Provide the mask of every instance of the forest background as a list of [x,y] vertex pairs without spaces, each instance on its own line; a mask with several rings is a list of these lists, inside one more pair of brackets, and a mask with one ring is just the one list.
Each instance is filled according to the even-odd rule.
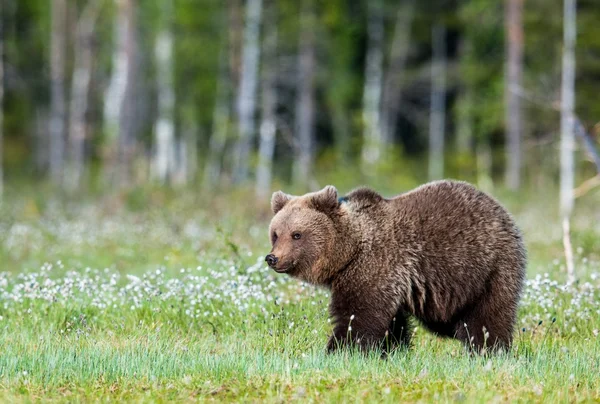
[[[26,179],[46,180],[70,194],[139,186],[143,184],[189,185],[208,193],[241,185],[254,187],[259,198],[266,198],[275,185],[291,183],[301,192],[335,179],[343,189],[359,183],[397,182],[401,186],[444,177],[468,179],[488,189],[495,185],[513,190],[532,187],[547,189],[558,185],[563,44],[563,4],[539,0],[501,2],[485,0],[459,1],[290,1],[260,0],[139,2],[135,1],[7,0],[2,4],[3,176],[8,192]],[[588,134],[588,141],[598,145],[600,44],[599,9],[593,0],[578,2],[574,115]],[[576,160],[577,186],[594,175],[598,168],[586,161],[585,147]]]
[[[134,400],[333,401],[597,401],[600,396],[600,110],[600,5],[597,0],[355,0],[1,0],[0,9],[0,395],[6,401],[128,399]],[[394,352],[386,362],[345,352],[329,357],[322,349],[331,330],[327,317],[328,292],[275,274],[263,261],[270,248],[267,232],[270,194],[278,189],[297,194],[334,184],[342,194],[364,184],[389,197],[440,177],[470,181],[505,204],[523,232],[528,251],[527,276],[511,353],[494,357],[468,357],[458,342],[437,338],[415,323],[413,345],[408,351]]]

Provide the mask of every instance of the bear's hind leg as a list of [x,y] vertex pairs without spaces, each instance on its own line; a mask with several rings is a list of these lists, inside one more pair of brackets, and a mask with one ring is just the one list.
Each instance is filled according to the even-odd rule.
[[488,351],[508,350],[511,346],[513,330],[516,319],[517,306],[520,287],[519,280],[515,280],[508,277],[501,277],[497,276],[489,280],[486,291],[476,303],[461,318],[455,326],[455,336],[471,349],[479,353],[484,353]]

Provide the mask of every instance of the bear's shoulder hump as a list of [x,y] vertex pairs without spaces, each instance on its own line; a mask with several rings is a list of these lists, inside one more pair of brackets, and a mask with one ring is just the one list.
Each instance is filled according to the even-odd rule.
[[344,197],[339,198],[340,203],[347,203],[351,204],[353,208],[358,209],[364,209],[375,205],[384,200],[382,196],[373,190],[365,187],[361,187],[353,190]]

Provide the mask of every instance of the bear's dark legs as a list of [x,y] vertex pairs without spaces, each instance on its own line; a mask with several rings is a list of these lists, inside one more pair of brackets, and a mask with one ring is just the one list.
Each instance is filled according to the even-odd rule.
[[410,346],[411,332],[409,325],[409,320],[408,316],[400,309],[390,323],[389,328],[389,334],[386,339],[385,348],[389,351],[398,345],[401,348],[407,348]]
[[[368,351],[372,349],[381,349],[385,355],[397,347],[404,348],[409,348],[411,334],[407,315],[399,311],[386,326],[380,313],[374,313],[370,316],[367,312],[346,316],[337,316],[341,319],[335,326],[333,334],[328,343],[327,349],[330,353],[342,345],[356,346],[360,347],[362,351]],[[340,321],[344,318],[348,318],[347,323]]]
[[469,348],[475,352],[482,353],[489,351],[505,350],[510,347],[512,339],[512,321],[505,318],[491,318],[486,307],[475,311],[470,315],[465,317],[460,323],[455,326],[456,333],[456,337],[460,340]]
[[351,346],[358,346],[361,350],[366,351],[379,348],[383,348],[383,344],[388,326],[387,322],[382,322],[381,313],[370,312],[358,312],[357,314],[337,315],[337,320],[334,329],[327,346],[328,353],[344,345]]
[[494,277],[488,283],[486,292],[480,299],[455,325],[455,336],[471,349],[480,353],[490,351],[507,350],[511,347],[513,329],[516,317],[518,296],[520,289],[520,278],[510,276],[513,271],[500,271],[501,276]]
[[[330,307],[330,311],[334,324],[333,334],[328,342],[327,349],[330,353],[343,345],[356,346],[365,352],[373,349],[385,349],[386,335],[388,340],[392,333],[390,327],[396,311],[386,301],[377,299],[377,297],[370,298],[364,288],[355,294],[350,284],[344,284],[344,293],[333,292]],[[396,319],[397,324],[394,330],[398,336],[403,336],[402,330],[406,327],[404,316]],[[371,303],[366,308],[362,303],[365,300]],[[377,293],[373,292],[373,296],[377,296]]]

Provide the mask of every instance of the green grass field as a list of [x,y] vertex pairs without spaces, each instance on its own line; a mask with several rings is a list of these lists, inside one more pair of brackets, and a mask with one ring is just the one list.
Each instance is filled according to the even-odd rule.
[[529,251],[528,283],[524,292],[513,350],[509,354],[491,357],[470,357],[458,342],[434,337],[415,323],[413,346],[407,351],[394,352],[386,361],[346,351],[330,356],[323,352],[330,328],[327,316],[328,293],[271,272],[262,262],[268,250],[268,205],[259,209],[236,194],[237,201],[216,200],[208,204],[192,196],[175,199],[151,197],[144,208],[114,208],[112,204],[77,205],[27,198],[4,203],[0,218],[0,401],[85,401],[100,400],[161,401],[173,400],[286,402],[291,401],[380,401],[385,402],[450,401],[480,402],[515,401],[598,402],[600,396],[600,212],[597,195],[579,203],[573,222],[578,279],[575,285],[565,286],[560,228],[553,205],[541,199],[526,203],[513,197],[499,198],[509,206],[524,233]]

